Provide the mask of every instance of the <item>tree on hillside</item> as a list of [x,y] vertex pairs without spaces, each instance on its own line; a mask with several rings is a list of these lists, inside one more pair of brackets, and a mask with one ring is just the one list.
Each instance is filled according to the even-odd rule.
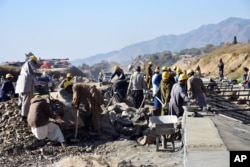
[[232,43],[234,45],[238,43],[237,41],[237,37],[235,35]]

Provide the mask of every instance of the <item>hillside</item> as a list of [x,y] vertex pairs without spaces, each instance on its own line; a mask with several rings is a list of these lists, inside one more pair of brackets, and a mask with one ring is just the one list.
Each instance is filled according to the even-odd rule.
[[242,44],[227,46],[223,46],[216,50],[208,54],[200,56],[195,58],[189,59],[188,60],[192,62],[192,64],[190,65],[186,64],[187,60],[187,58],[184,58],[176,62],[173,66],[175,65],[179,67],[183,70],[192,69],[196,70],[195,69],[198,64],[201,68],[201,72],[205,75],[206,75],[210,74],[211,76],[218,77],[218,70],[217,65],[220,58],[222,58],[222,59],[224,63],[224,74],[227,79],[235,79],[241,77],[243,73],[243,68],[246,67],[250,68],[250,43],[247,44]]
[[229,18],[217,24],[213,24],[203,25],[196,29],[190,31],[184,34],[176,35],[171,34],[169,35],[163,35],[151,40],[139,42],[139,43],[132,44],[123,48],[119,50],[111,51],[107,53],[98,54],[84,59],[79,59],[71,61],[72,64],[76,66],[80,66],[84,63],[90,65],[94,65],[92,64],[100,62],[103,60],[110,61],[114,61],[118,63],[122,63],[126,65],[134,58],[140,55],[148,54],[165,51],[172,51],[170,52],[178,51],[182,49],[191,48],[197,48],[202,47],[208,44],[218,45],[222,43],[232,42],[234,36],[237,36],[238,42],[246,43],[250,38],[250,19]]

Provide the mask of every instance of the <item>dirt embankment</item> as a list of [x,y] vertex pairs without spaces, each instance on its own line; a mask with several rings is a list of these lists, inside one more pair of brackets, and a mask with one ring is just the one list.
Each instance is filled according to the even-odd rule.
[[[212,76],[215,78],[219,77],[217,64],[218,66],[219,59],[222,59],[224,63],[224,75],[226,79],[236,79],[242,76],[244,72],[243,69],[245,67],[250,68],[250,43],[248,44],[243,44],[227,46],[224,46],[208,54],[205,54],[198,57],[187,58],[183,58],[176,62],[173,66],[175,65],[183,70],[186,70],[191,69],[195,70],[198,65],[199,65],[204,76]],[[186,63],[190,61],[192,63]]]

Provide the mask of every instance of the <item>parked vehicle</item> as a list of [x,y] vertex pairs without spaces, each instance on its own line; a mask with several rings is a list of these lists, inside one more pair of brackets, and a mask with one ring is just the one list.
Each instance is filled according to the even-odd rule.
[[45,76],[41,77],[36,77],[35,80],[34,84],[35,90],[35,92],[38,92],[42,94],[48,94],[50,90],[52,92],[53,92],[55,88],[55,84],[53,82],[49,77]]

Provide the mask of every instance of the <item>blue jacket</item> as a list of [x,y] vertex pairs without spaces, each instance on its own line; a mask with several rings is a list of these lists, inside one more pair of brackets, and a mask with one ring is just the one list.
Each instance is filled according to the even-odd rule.
[[15,91],[14,87],[12,83],[8,81],[4,81],[1,87],[0,92],[0,101],[6,101],[10,100],[10,96],[9,98],[8,94],[14,94],[15,92]]

